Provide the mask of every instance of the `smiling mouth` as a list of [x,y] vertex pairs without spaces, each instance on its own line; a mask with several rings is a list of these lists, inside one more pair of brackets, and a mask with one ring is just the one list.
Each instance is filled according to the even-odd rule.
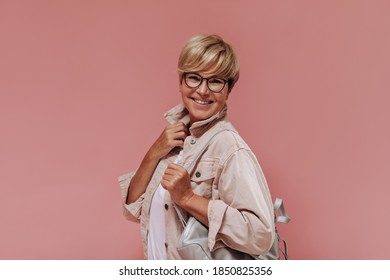
[[198,104],[203,105],[207,105],[213,103],[213,101],[206,101],[198,100],[194,98],[191,98],[192,100]]

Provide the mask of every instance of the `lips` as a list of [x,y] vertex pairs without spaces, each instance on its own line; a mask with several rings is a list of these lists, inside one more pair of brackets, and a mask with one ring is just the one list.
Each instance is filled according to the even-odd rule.
[[193,98],[190,98],[196,103],[202,105],[207,105],[213,103],[213,101],[206,101]]

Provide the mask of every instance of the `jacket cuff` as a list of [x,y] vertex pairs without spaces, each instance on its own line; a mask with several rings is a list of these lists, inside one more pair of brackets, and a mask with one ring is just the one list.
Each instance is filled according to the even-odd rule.
[[127,219],[135,222],[139,222],[142,206],[142,202],[144,198],[144,194],[139,197],[135,202],[128,204],[126,204],[128,190],[131,180],[136,172],[131,172],[122,175],[118,177],[118,181],[121,188],[121,195],[123,207],[123,213],[126,218]]
[[220,228],[221,227],[223,218],[228,207],[228,205],[222,201],[220,200],[210,200],[208,206],[208,215],[209,227],[208,244],[210,251],[212,251],[220,247],[221,247],[221,243],[216,238]]

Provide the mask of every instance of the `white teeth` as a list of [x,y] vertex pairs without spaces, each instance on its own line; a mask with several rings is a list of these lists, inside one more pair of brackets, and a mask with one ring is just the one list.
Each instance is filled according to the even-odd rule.
[[204,105],[211,103],[210,102],[198,100],[194,99],[195,102],[199,104]]

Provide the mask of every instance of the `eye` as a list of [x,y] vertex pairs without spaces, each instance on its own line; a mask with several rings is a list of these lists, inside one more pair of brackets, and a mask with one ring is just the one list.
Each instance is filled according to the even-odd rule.
[[217,78],[211,78],[209,81],[210,84],[216,85],[220,85],[225,83],[225,81],[221,79]]
[[195,74],[189,74],[188,76],[187,74],[187,78],[186,76],[187,80],[189,80],[194,82],[198,82],[201,81],[201,77]]

